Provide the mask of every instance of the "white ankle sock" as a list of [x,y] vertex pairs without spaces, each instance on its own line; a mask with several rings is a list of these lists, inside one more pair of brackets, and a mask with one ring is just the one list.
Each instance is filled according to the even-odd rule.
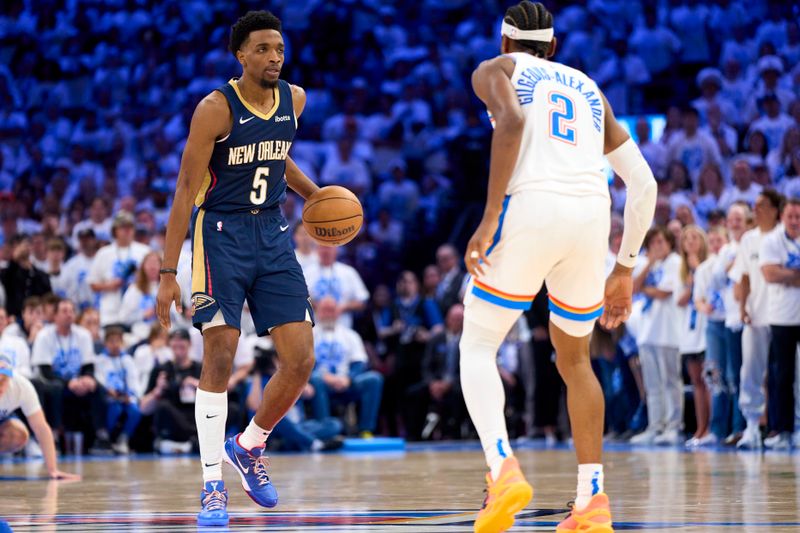
[[604,492],[604,476],[602,464],[579,464],[578,469],[578,474],[577,495],[574,506],[574,510],[580,510],[586,507],[594,494]]
[[266,441],[272,430],[267,430],[262,428],[255,423],[254,419],[251,419],[250,423],[244,431],[239,435],[238,440],[239,445],[248,450],[248,451],[256,447],[262,446]]
[[203,476],[204,481],[222,480],[222,470],[221,466],[228,406],[227,392],[215,393],[198,389],[195,402],[195,414]]

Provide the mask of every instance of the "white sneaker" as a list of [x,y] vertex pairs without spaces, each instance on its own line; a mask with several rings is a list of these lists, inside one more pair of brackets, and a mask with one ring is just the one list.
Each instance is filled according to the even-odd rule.
[[164,439],[160,441],[158,448],[159,453],[167,455],[170,454],[174,454],[189,453],[191,450],[191,442],[178,442]]
[[736,445],[737,449],[754,450],[760,450],[762,447],[762,441],[760,431],[756,428],[747,427],[741,438]]
[[715,434],[710,432],[698,439],[698,447],[703,447],[714,446],[718,444],[718,439]]
[[672,429],[663,432],[654,438],[653,443],[657,445],[676,445],[681,442],[682,438],[678,430]]
[[112,446],[113,451],[117,454],[122,455],[128,455],[130,452],[127,435],[120,435],[116,442]]
[[34,439],[30,438],[25,446],[25,456],[29,458],[39,458],[43,457],[43,453],[41,448],[39,444]]
[[792,443],[792,437],[791,433],[787,432],[783,432],[768,438],[764,440],[763,444],[767,448],[774,450],[790,450]]
[[647,430],[634,436],[630,439],[629,443],[633,445],[652,445],[659,434],[654,430],[648,430]]

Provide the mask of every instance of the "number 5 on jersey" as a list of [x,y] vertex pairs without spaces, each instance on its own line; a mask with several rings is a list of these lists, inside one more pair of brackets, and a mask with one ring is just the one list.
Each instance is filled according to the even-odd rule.
[[570,97],[558,92],[550,92],[548,95],[548,103],[552,105],[549,113],[550,119],[550,137],[572,145],[576,145],[576,129],[568,125],[575,122],[575,108],[574,103]]
[[250,200],[252,204],[261,205],[267,200],[267,193],[268,183],[267,179],[269,175],[269,167],[257,167],[253,180],[253,189],[250,194]]

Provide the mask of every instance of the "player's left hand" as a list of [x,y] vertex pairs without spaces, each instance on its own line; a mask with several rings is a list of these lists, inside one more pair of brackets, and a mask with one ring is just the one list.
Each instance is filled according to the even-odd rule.
[[61,471],[56,469],[48,473],[51,480],[75,481],[81,481],[81,476],[79,475]]
[[164,329],[169,330],[170,326],[170,312],[173,301],[175,303],[177,311],[182,314],[181,293],[179,284],[173,274],[166,274],[161,277],[156,300],[157,302],[156,308],[159,321]]
[[487,258],[486,252],[491,245],[498,227],[498,220],[493,217],[488,220],[485,216],[468,243],[464,259],[466,267],[470,275],[477,277],[484,275],[482,263],[491,266],[491,262]]

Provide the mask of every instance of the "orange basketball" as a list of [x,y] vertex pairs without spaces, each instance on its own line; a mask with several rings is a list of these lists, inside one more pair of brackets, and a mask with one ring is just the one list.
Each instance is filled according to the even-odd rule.
[[304,227],[310,236],[318,243],[327,246],[338,246],[348,243],[358,234],[363,222],[363,209],[357,197],[349,190],[340,186],[327,186],[320,189],[307,200],[303,209],[302,218]]

